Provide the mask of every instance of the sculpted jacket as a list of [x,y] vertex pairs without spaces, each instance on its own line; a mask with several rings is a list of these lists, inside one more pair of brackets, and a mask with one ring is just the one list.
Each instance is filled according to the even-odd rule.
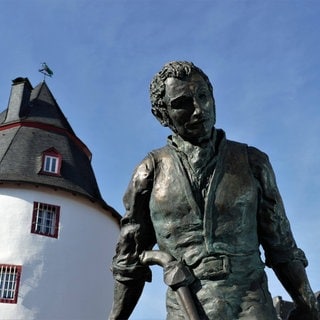
[[[272,168],[266,155],[257,149],[243,144],[227,140],[222,130],[215,130],[211,151],[194,151],[196,160],[192,166],[192,159],[185,154],[185,143],[180,137],[169,137],[167,146],[153,151],[137,166],[124,197],[126,213],[121,222],[121,233],[113,263],[113,271],[115,279],[123,282],[129,280],[151,281],[151,274],[148,268],[139,264],[138,257],[144,250],[151,250],[157,242],[160,249],[170,254],[179,261],[183,261],[192,270],[196,270],[203,260],[209,257],[227,256],[235,265],[240,257],[255,257],[255,262],[248,267],[263,269],[264,265],[260,258],[259,245],[263,247],[266,259],[265,263],[270,267],[296,259],[301,260],[306,267],[307,261],[303,252],[296,246],[277,186]],[[201,277],[201,272],[195,275]]]

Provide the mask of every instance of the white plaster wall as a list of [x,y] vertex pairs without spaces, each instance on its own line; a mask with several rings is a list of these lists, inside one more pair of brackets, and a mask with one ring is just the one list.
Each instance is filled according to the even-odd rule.
[[[119,230],[116,220],[98,205],[93,203],[86,199],[63,192],[37,188],[24,189],[4,188],[0,187],[0,263],[22,265],[22,273],[17,304],[10,304],[0,303],[0,319],[21,320],[96,320],[106,319],[112,304],[113,294],[113,282],[112,275],[109,269],[114,252]],[[38,235],[30,233],[33,207],[33,201],[46,203],[60,206],[60,222],[58,239]]]

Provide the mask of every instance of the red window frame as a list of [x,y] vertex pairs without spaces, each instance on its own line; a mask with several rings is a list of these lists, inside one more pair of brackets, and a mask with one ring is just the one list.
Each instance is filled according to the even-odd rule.
[[[16,304],[18,299],[18,294],[20,285],[20,281],[22,269],[22,266],[18,265],[17,265],[0,264],[0,303],[7,303]],[[11,297],[4,297],[5,295],[9,295]],[[12,279],[12,276],[16,278]]]
[[[55,148],[51,148],[46,150],[45,150],[42,155],[42,165],[40,173],[42,174],[58,176],[62,175],[60,173],[62,161],[62,156]],[[46,168],[48,159],[55,159],[56,161],[55,170],[51,170]],[[50,168],[52,165],[52,163],[50,163]]]
[[49,237],[54,238],[58,238],[59,229],[60,211],[60,206],[44,203],[38,202],[34,202],[31,229],[31,233]]

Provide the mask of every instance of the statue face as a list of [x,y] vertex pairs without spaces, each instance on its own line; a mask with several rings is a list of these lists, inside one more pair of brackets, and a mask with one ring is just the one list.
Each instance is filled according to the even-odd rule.
[[171,120],[171,129],[185,140],[197,143],[206,140],[210,138],[215,121],[215,108],[214,101],[206,83],[200,75],[196,73],[190,75],[187,79],[183,80],[175,78],[168,78],[165,82],[166,88],[164,100],[167,105],[168,114]]

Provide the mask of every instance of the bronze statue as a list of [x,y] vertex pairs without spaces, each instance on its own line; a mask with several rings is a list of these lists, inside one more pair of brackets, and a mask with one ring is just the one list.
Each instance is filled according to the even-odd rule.
[[[172,62],[165,65],[161,71],[155,75],[150,87],[152,112],[163,126],[168,126],[173,132],[164,147],[150,152],[137,167],[124,197],[126,213],[121,222],[121,232],[112,267],[115,280],[114,303],[109,319],[128,319],[141,295],[145,281],[151,281],[151,271],[146,264],[148,252],[158,243],[160,251],[152,261],[164,265],[169,287],[167,293],[167,320],[188,319],[230,320],[241,319],[273,320],[277,318],[268,288],[264,269],[265,265],[272,268],[281,282],[292,298],[296,306],[288,319],[318,319],[317,303],[308,281],[305,271],[307,261],[303,252],[295,243],[276,183],[273,171],[266,154],[253,147],[226,139],[225,132],[215,128],[215,104],[212,85],[202,70],[189,62]],[[188,289],[187,299],[183,302],[185,295],[176,295],[180,287]],[[190,296],[197,315],[188,314]],[[260,244],[264,250],[266,259],[265,264],[261,259],[259,249]],[[161,252],[168,258],[163,264]]]

